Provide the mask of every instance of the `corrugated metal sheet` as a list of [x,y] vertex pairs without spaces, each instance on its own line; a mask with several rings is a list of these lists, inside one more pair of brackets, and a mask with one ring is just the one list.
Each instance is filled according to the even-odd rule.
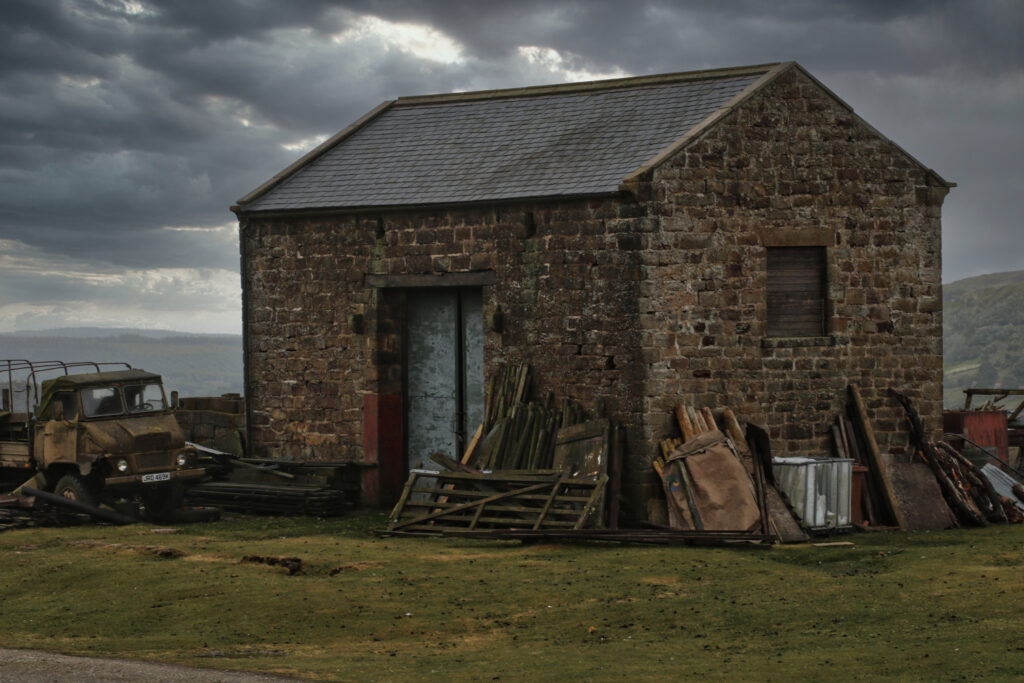
[[1024,502],[1020,501],[1014,494],[1012,490],[1013,486],[1018,483],[1016,479],[992,464],[985,464],[980,470],[988,479],[997,493],[1001,496],[1008,498],[1013,501],[1020,510],[1024,513]]

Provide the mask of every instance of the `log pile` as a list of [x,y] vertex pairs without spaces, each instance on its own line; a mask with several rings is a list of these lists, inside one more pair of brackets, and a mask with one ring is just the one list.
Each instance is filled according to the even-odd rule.
[[[1004,500],[997,494],[986,476],[968,459],[947,443],[933,441],[927,436],[918,412],[909,397],[891,388],[889,393],[904,407],[911,436],[916,452],[931,469],[939,483],[945,501],[954,513],[959,524],[966,526],[985,526],[990,523],[1008,523],[1007,511],[1008,506],[1015,507],[1012,501]],[[1014,518],[1019,517],[1014,510],[1009,513]]]

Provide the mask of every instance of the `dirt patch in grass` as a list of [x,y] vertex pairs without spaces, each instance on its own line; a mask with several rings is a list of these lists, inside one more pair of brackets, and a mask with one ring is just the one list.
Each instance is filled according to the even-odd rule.
[[385,564],[381,562],[357,562],[355,563],[342,564],[330,570],[329,575],[334,576],[343,572],[354,571],[364,571],[371,569],[379,568],[385,566]]
[[507,557],[507,554],[497,553],[483,553],[478,552],[474,553],[431,554],[422,554],[418,555],[418,559],[428,562],[455,562],[464,561],[491,560],[502,557]]
[[184,552],[178,549],[165,546],[157,546],[151,545],[143,546],[120,543],[108,543],[96,541],[82,540],[77,541],[70,541],[67,545],[73,547],[84,547],[93,549],[110,550],[118,552],[125,552],[155,556],[164,559],[176,559],[184,556]]
[[209,563],[224,563],[237,562],[237,558],[232,558],[221,554],[199,553],[185,555],[182,559],[186,562]]

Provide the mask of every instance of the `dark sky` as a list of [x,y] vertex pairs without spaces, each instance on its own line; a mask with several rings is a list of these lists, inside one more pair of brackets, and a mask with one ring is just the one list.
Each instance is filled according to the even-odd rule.
[[957,186],[944,207],[944,282],[989,272],[1024,269],[1021,203],[1024,170],[1024,3],[1017,0],[905,0],[680,2],[587,0],[462,1],[170,0],[2,0],[0,18],[0,330],[88,325],[148,327],[210,332],[240,331],[237,234],[230,205],[314,146],[384,100],[407,95],[496,88],[796,60],[839,95],[873,126]]

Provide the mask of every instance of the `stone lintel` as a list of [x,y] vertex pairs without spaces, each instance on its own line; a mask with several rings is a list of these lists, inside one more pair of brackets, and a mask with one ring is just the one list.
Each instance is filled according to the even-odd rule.
[[760,230],[761,244],[766,247],[828,246],[835,245],[835,232],[832,228],[812,227],[794,228],[764,228]]
[[497,274],[493,271],[447,273],[435,274],[365,274],[364,283],[366,287],[377,288],[413,288],[436,287],[476,287],[492,285],[497,282]]

